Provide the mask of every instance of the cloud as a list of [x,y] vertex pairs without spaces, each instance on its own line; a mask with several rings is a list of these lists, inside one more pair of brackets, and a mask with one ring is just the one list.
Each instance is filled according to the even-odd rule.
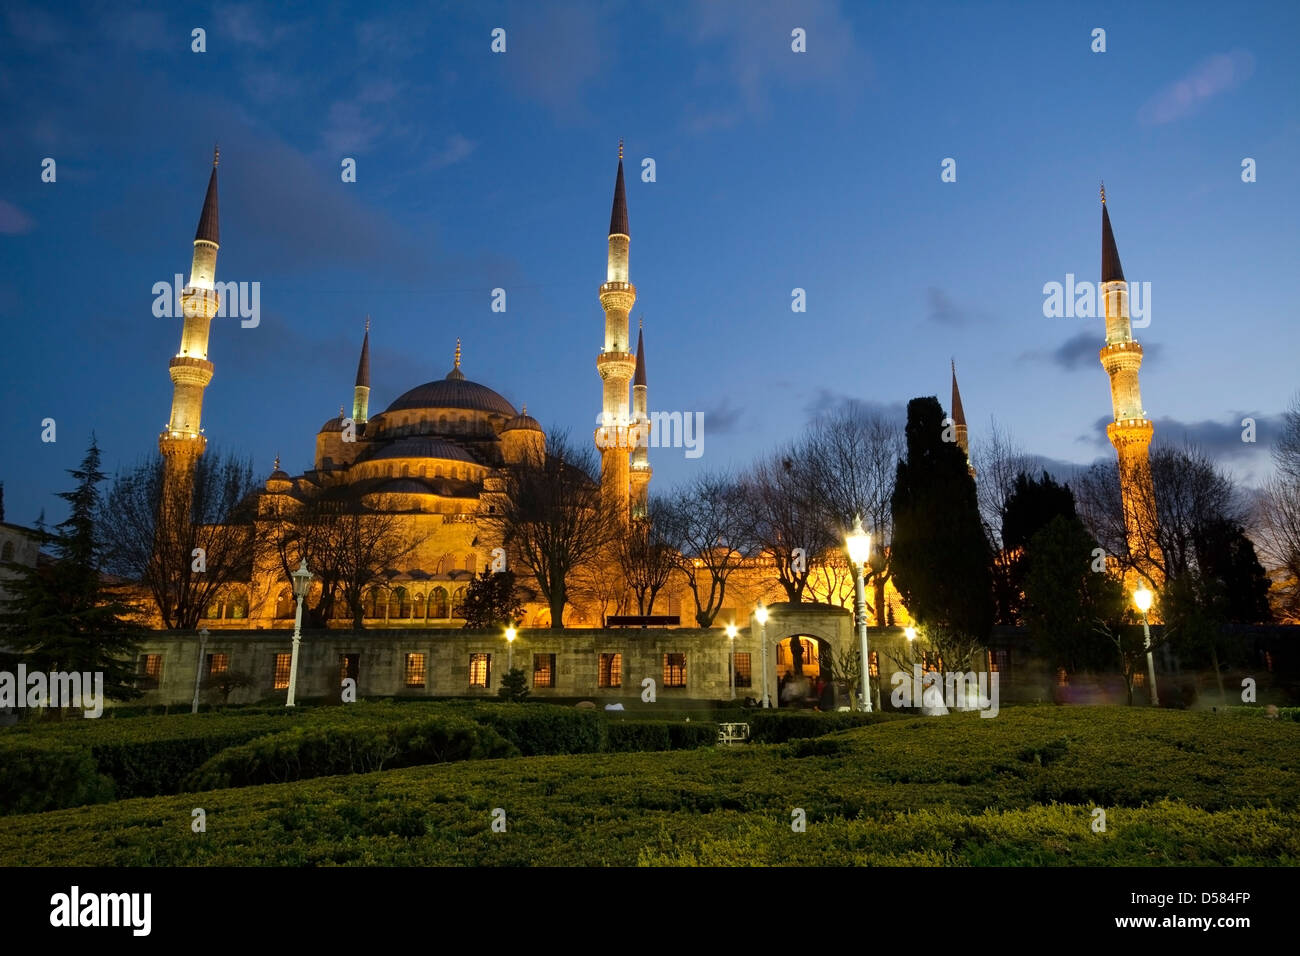
[[22,210],[8,202],[0,199],[0,234],[16,235],[28,232],[33,228],[34,223]]
[[[1092,370],[1099,362],[1099,352],[1104,344],[1104,335],[1087,329],[1071,337],[1052,351],[1034,350],[1021,353],[1022,360],[1051,362],[1065,370],[1072,371],[1082,368]],[[1163,345],[1156,343],[1143,345],[1144,364],[1157,359],[1163,354]]]
[[445,146],[433,153],[426,162],[423,168],[428,171],[436,170],[450,166],[470,156],[477,145],[459,134],[452,134],[447,138]]
[[[743,116],[766,116],[773,91],[795,87],[821,87],[842,96],[872,81],[872,65],[855,46],[852,24],[844,17],[837,0],[806,0],[795,6],[783,0],[750,0],[743,5],[697,0],[686,14],[673,4],[663,6],[669,28],[684,31],[690,43],[707,49],[698,58],[694,79],[697,86],[711,92],[714,102],[697,104],[698,113],[687,122],[695,130],[730,128]],[[806,53],[792,52],[792,32],[796,27],[805,30]],[[852,72],[853,84],[841,82]]]
[[822,387],[817,389],[815,397],[806,403],[803,410],[810,420],[847,408],[857,408],[868,414],[872,414],[896,421],[901,425],[906,423],[906,403],[898,402],[885,403],[857,397]]
[[733,407],[729,399],[724,398],[721,403],[710,409],[703,409],[704,424],[710,433],[716,435],[734,432],[742,417],[743,410],[737,407]]
[[[1281,414],[1268,415],[1255,412],[1231,411],[1221,420],[1206,419],[1188,422],[1169,417],[1154,419],[1153,445],[1195,445],[1214,459],[1244,462],[1267,457],[1274,438],[1283,433],[1285,417]],[[1105,428],[1113,421],[1111,415],[1097,418],[1091,433],[1079,437],[1078,441],[1101,448],[1110,447]],[[1243,418],[1255,421],[1255,442],[1243,442]]]
[[986,319],[986,313],[966,308],[955,301],[942,289],[931,286],[926,290],[927,308],[926,318],[930,321],[951,326],[963,326],[971,322],[977,322]]
[[1247,51],[1238,49],[1227,53],[1216,54],[1200,62],[1190,73],[1162,89],[1147,101],[1138,111],[1138,121],[1144,125],[1159,125],[1176,121],[1196,113],[1206,101],[1245,82],[1254,72],[1254,57]]

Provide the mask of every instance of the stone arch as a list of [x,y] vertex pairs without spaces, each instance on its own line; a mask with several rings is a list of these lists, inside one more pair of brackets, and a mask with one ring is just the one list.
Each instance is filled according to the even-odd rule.
[[435,586],[429,595],[429,618],[434,619],[445,619],[449,617],[449,597],[447,589],[442,586]]
[[283,587],[279,593],[276,600],[275,617],[277,619],[292,618],[295,613],[295,600],[290,587]]

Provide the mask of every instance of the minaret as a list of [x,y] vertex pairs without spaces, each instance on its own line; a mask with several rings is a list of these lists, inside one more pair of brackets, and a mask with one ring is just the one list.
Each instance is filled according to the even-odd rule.
[[214,365],[207,359],[210,323],[218,311],[219,297],[214,285],[215,269],[219,243],[217,170],[220,149],[214,149],[213,165],[195,238],[189,282],[181,294],[183,326],[179,353],[169,361],[169,373],[174,386],[171,414],[167,428],[159,437],[160,451],[164,457],[165,481],[173,491],[180,491],[177,481],[188,482],[197,459],[204,451],[206,442],[201,430],[203,391],[212,378]]
[[629,314],[636,300],[636,287],[629,281],[628,252],[630,239],[623,170],[623,145],[620,139],[618,166],[608,240],[607,279],[600,287],[599,298],[605,313],[604,347],[597,359],[597,368],[603,383],[601,427],[596,430],[595,440],[601,455],[601,486],[608,502],[626,521],[629,511],[630,478],[629,443],[629,386],[635,370],[635,360],[630,350],[629,331]]
[[976,475],[970,461],[968,435],[968,430],[955,372],[955,358],[951,361],[952,379],[952,390],[951,415],[956,434],[956,442],[966,456],[968,468],[972,478]]
[[1129,311],[1128,292],[1107,209],[1103,184],[1101,188],[1102,218],[1102,275],[1101,292],[1104,303],[1106,343],[1099,353],[1100,360],[1110,379],[1114,421],[1107,426],[1107,434],[1118,455],[1121,491],[1130,555],[1145,576],[1152,577],[1148,553],[1155,546],[1151,533],[1143,534],[1143,524],[1154,518],[1154,495],[1149,464],[1149,448],[1154,428],[1146,414],[1140,394],[1139,375],[1144,349],[1133,339]]
[[633,387],[633,416],[635,437],[631,454],[630,473],[630,508],[632,517],[643,517],[647,511],[648,488],[652,473],[648,458],[648,448],[650,436],[650,420],[648,412],[646,372],[643,339],[643,330],[639,321],[638,339]]
[[354,390],[354,399],[352,417],[355,424],[360,425],[365,424],[368,420],[368,398],[370,390],[370,358],[368,338],[370,319],[367,314],[365,325],[365,332],[359,361]]

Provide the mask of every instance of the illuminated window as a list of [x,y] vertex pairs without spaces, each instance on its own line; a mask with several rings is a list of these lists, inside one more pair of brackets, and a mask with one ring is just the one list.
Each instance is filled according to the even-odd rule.
[[996,649],[988,651],[987,657],[988,663],[988,668],[991,673],[1005,673],[1009,665],[1009,650],[1005,649]]
[[291,653],[276,653],[275,657],[273,690],[287,690],[290,680]]
[[162,654],[142,654],[139,660],[138,683],[142,689],[156,689],[160,683],[162,671]]
[[1145,674],[1140,671],[1138,671],[1133,674],[1133,686],[1137,688],[1145,686]]
[[922,668],[924,673],[934,672],[943,670],[943,658],[936,652],[926,650],[922,650]]
[[869,651],[869,676],[873,678],[879,677],[879,663],[877,651]]
[[471,687],[479,687],[488,688],[490,684],[490,669],[491,653],[471,653],[470,657],[469,672],[469,683]]
[[747,652],[737,652],[735,656],[735,688],[752,688],[751,654]]
[[346,680],[350,678],[359,683],[359,654],[342,654],[339,656],[340,670],[340,685]]
[[209,676],[225,672],[229,670],[229,655],[226,653],[213,653],[207,655],[207,672]]
[[555,687],[555,654],[533,654],[533,687]]
[[599,665],[598,686],[602,688],[616,688],[621,687],[621,653],[601,653],[599,657]]
[[665,687],[686,687],[686,653],[665,653],[663,667],[663,682]]
[[425,655],[421,653],[408,653],[406,657],[405,674],[405,685],[409,688],[425,688],[426,672]]
[[789,655],[787,650],[787,646],[783,643],[778,643],[776,650],[776,663],[779,667],[789,663]]

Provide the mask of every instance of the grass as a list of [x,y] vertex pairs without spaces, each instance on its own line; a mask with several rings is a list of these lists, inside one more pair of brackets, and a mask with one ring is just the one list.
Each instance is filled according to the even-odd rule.
[[[8,865],[935,865],[1295,865],[1300,862],[1300,728],[1292,721],[1245,720],[1226,715],[1124,708],[1018,708],[990,720],[971,714],[897,720],[783,744],[654,753],[601,753],[475,761],[156,798],[0,819],[0,861]],[[206,810],[207,832],[191,832],[191,810]],[[491,831],[492,810],[506,810],[507,832]],[[796,807],[806,813],[807,831],[794,833],[790,824]],[[1094,807],[1106,810],[1106,831],[1093,832]]]

